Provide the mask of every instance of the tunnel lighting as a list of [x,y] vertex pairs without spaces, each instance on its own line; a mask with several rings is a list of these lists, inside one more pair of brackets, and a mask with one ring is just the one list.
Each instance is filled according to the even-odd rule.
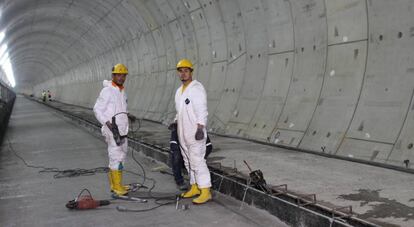
[[8,80],[9,81],[11,86],[14,87],[15,85],[15,81],[14,76],[13,69],[12,65],[8,56],[8,53],[6,53],[4,57],[1,59],[1,63],[0,63],[2,68],[6,75]]
[[0,44],[2,42],[5,36],[5,33],[4,32],[0,32]]
[[[0,64],[2,68],[5,73],[8,80],[11,86],[13,87],[15,86],[15,82],[12,64],[11,63],[9,57],[7,44],[3,44],[0,48]],[[5,33],[4,32],[0,32],[0,43],[2,43],[5,37]]]
[[8,57],[5,62],[2,65],[3,70],[4,70],[9,81],[12,87],[16,86],[15,85],[15,82],[14,77],[12,65]]
[[7,45],[5,44],[3,44],[0,48],[0,60],[5,54],[7,49]]
[[0,65],[2,65],[9,57],[8,53],[7,52],[1,55],[0,56],[1,56],[0,59]]

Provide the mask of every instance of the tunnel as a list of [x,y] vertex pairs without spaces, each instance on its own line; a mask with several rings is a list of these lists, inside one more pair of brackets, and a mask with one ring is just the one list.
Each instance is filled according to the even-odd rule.
[[[181,82],[177,77],[176,64],[181,58],[189,59],[194,65],[194,78],[203,85],[207,93],[208,117],[207,132],[219,137],[235,139],[282,148],[288,151],[311,154],[315,157],[379,167],[378,172],[394,169],[405,175],[413,173],[414,111],[414,1],[407,0],[153,0],[5,0],[0,3],[1,60],[3,69],[0,77],[2,89],[36,99],[41,97],[42,91],[50,91],[55,102],[92,109],[102,87],[102,81],[111,78],[111,68],[118,63],[126,64],[129,71],[125,86],[128,99],[128,111],[143,120],[168,125],[173,122],[176,113],[174,95]],[[3,65],[10,61],[13,76]]]

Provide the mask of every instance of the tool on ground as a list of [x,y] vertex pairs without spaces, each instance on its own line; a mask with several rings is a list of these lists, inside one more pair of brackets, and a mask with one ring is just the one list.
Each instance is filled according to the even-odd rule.
[[254,170],[254,172],[245,160],[243,160],[250,172],[249,174],[250,178],[250,184],[254,186],[254,187],[267,193],[271,193],[271,191],[268,187],[263,175],[262,171],[260,169],[256,170]]
[[181,196],[176,196],[176,210],[178,210],[179,204],[179,203]]
[[[110,204],[110,201],[106,200],[94,200],[89,190],[87,189],[83,189],[77,197],[73,200],[69,201],[66,205],[67,208],[72,209],[81,210],[90,209],[94,209],[100,206],[105,206]],[[90,194],[88,195],[83,195],[81,194],[85,191],[86,191]]]
[[128,194],[126,195],[118,195],[114,193],[111,194],[112,198],[117,199],[129,201],[132,201],[142,203],[146,203],[147,201],[148,200],[132,196]]
[[180,196],[182,195],[177,195],[176,198],[176,204],[175,209],[178,210],[188,210],[190,205],[189,204],[184,202],[184,199]]
[[112,193],[111,197],[115,199],[119,199],[128,201],[132,201],[142,203],[144,203],[149,202],[145,199],[142,199],[131,195],[131,192],[135,192],[139,190],[137,189],[144,188],[149,188],[146,186],[142,185],[138,183],[133,183],[135,184],[129,184],[128,194],[124,195],[119,195],[115,193]]
[[125,195],[119,195],[115,193],[112,193],[111,197],[114,199],[118,199],[122,200],[138,202],[142,203],[146,203],[148,201],[145,199],[139,198],[131,195],[131,193],[136,192],[141,188],[149,189],[148,188],[148,187],[139,183],[130,183],[132,184],[128,184],[128,193]]

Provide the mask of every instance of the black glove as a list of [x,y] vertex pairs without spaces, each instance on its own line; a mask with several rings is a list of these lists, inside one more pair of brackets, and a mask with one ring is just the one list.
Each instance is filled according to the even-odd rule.
[[168,127],[168,129],[172,131],[177,129],[177,123],[175,122],[173,123],[171,123]]
[[204,133],[202,128],[197,128],[196,135],[195,133],[195,138],[196,140],[200,140],[204,139]]

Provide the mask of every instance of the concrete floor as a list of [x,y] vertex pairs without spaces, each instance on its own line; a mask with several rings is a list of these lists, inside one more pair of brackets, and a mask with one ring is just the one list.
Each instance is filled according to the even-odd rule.
[[[410,227],[414,226],[414,178],[413,174],[362,164],[319,156],[256,143],[243,140],[211,135],[211,138],[214,148],[208,160],[210,163],[219,162],[223,167],[235,168],[246,175],[250,172],[242,160],[247,161],[253,169],[261,169],[267,182],[272,185],[287,184],[290,191],[302,194],[315,194],[319,203],[333,207],[351,205],[357,217],[368,220],[383,226],[403,226]],[[143,127],[137,132],[145,142],[162,144],[160,146],[168,146],[163,140],[167,139],[169,133],[165,131],[164,126],[150,122],[144,122]]]
[[[107,165],[106,146],[104,142],[81,129],[68,120],[49,108],[20,97],[16,101],[6,136],[0,152],[0,226],[197,226],[287,226],[276,218],[264,211],[252,207],[244,206],[240,210],[240,202],[216,193],[214,201],[202,206],[190,206],[189,210],[177,211],[174,204],[161,207],[151,212],[139,213],[121,213],[114,208],[119,205],[135,209],[143,209],[155,206],[153,199],[146,204],[121,201],[115,201],[111,205],[94,210],[82,211],[70,211],[65,206],[66,202],[73,199],[84,188],[88,188],[96,199],[110,198],[106,174],[100,173],[90,176],[54,179],[52,173],[38,173],[39,169],[26,167],[22,161],[11,150],[9,144],[18,155],[24,158],[29,165],[52,167],[56,167],[62,170],[66,169],[83,168],[88,169]],[[172,177],[155,172],[150,169],[164,165],[139,155],[139,159],[143,164],[149,177],[153,178],[158,182],[152,192],[177,193]],[[129,158],[125,166],[128,170],[139,172],[138,166]],[[126,174],[124,182],[141,182],[141,178],[137,179],[133,174]]]
[[[256,143],[243,140],[211,135],[214,149],[208,160],[210,162],[217,162],[226,167],[236,167],[240,172],[248,174],[248,170],[242,160],[247,160],[253,169],[261,169],[268,183],[274,185],[287,184],[290,191],[305,194],[316,193],[318,202],[334,207],[351,205],[357,217],[371,221],[383,226],[414,226],[414,178],[413,174],[362,164],[319,156]],[[146,142],[168,148],[169,134],[166,126],[152,122],[143,121],[140,129],[135,133],[137,137]],[[53,101],[51,104],[65,111],[71,112],[91,121],[96,121],[89,109],[64,104]]]
[[[290,191],[302,194],[315,194],[319,203],[333,207],[351,205],[357,217],[368,220],[383,226],[405,226],[410,227],[414,226],[414,178],[413,174],[362,164],[319,156],[256,143],[243,140],[211,135],[213,146],[213,151],[208,160],[210,163],[219,162],[223,167],[235,168],[246,175],[250,172],[242,160],[247,161],[253,169],[261,169],[267,182],[272,185],[287,184]],[[145,141],[163,146],[168,146],[168,132],[164,126],[155,123],[144,121],[143,127],[136,133]]]

